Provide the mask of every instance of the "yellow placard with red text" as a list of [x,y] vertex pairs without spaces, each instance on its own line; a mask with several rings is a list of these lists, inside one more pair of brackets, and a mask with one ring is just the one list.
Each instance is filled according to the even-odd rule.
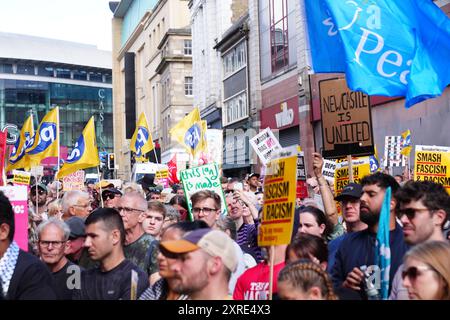
[[264,201],[261,225],[258,234],[258,246],[264,246],[281,245],[290,243],[293,229],[296,194],[297,149],[296,146],[284,149],[279,153],[278,157],[271,160],[267,165],[264,183]]
[[414,172],[414,181],[431,181],[443,185],[448,193],[450,194],[450,147],[430,146],[426,146],[416,145]]

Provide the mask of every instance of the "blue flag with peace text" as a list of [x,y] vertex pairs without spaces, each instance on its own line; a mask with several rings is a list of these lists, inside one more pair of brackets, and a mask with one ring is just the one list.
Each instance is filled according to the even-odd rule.
[[370,95],[395,96],[404,96],[406,100],[404,105],[408,108],[417,103],[440,95],[446,86],[450,84],[450,70],[448,61],[450,56],[450,20],[441,9],[430,0],[379,0],[375,1],[357,0],[305,0],[312,59],[315,72],[345,72],[348,85],[352,90],[365,92]]

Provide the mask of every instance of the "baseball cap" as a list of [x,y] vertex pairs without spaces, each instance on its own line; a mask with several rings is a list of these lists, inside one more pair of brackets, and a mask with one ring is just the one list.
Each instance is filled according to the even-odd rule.
[[362,187],[360,184],[354,183],[348,183],[350,184],[346,185],[339,195],[334,198],[337,201],[341,201],[343,198],[348,197],[356,198],[360,198],[362,194]]
[[80,237],[84,237],[86,235],[85,232],[85,224],[83,219],[79,217],[72,217],[68,219],[64,222],[69,226],[70,232],[69,239],[76,239]]
[[210,255],[214,257],[220,257],[227,268],[232,272],[236,270],[238,262],[236,251],[233,241],[227,234],[222,231],[208,228],[201,228],[188,233],[180,240],[164,241],[160,242],[160,246],[167,251],[174,254],[179,254],[191,252],[200,249],[202,249]]
[[258,173],[251,173],[248,177],[248,179],[253,178],[251,177],[255,176],[259,179],[260,178],[260,174]]
[[110,182],[105,180],[101,180],[100,182],[96,183],[95,187],[98,188],[102,187],[100,188],[104,189],[109,188],[114,188],[114,184]]

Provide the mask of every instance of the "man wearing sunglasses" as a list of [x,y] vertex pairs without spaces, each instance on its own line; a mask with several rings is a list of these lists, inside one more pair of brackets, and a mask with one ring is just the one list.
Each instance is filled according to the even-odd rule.
[[102,192],[102,196],[104,204],[104,207],[111,208],[117,208],[119,205],[120,199],[122,196],[122,192],[119,190],[115,188],[108,188]]
[[[429,241],[446,241],[443,232],[444,225],[450,216],[450,197],[443,186],[429,181],[409,181],[397,192],[396,197],[399,203],[397,215],[403,225],[403,233],[405,242],[412,246]],[[402,284],[402,273],[411,278],[415,277],[414,270],[405,270],[401,264],[394,278],[390,299],[395,300],[409,300],[408,292]]]
[[403,256],[409,247],[404,241],[402,228],[396,221],[395,211],[397,203],[394,193],[400,188],[397,182],[392,176],[382,173],[376,173],[365,177],[361,180],[362,192],[360,206],[360,218],[363,223],[367,224],[368,228],[364,230],[351,233],[347,235],[336,252],[335,263],[331,271],[332,280],[336,290],[342,295],[344,294],[351,298],[367,299],[363,284],[367,277],[363,272],[364,268],[376,280],[380,278],[379,267],[375,261],[376,241],[379,220],[382,206],[387,188],[391,186],[392,194],[390,205],[390,220],[389,224],[390,232],[389,236],[391,259],[389,284],[389,293],[392,287],[392,282],[395,274],[402,261]]
[[141,193],[137,192],[130,192],[121,197],[117,210],[118,210],[123,221],[125,230],[125,244],[124,249],[125,257],[134,263],[150,276],[152,264],[151,254],[152,248],[152,243],[155,239],[154,237],[147,233],[146,234],[142,224],[145,218],[145,214],[147,210],[147,201]]

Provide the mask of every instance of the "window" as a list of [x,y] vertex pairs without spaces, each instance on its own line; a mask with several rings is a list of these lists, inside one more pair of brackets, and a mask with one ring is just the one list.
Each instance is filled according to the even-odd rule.
[[89,75],[89,81],[100,82],[102,82],[103,78],[101,73],[97,72],[90,72]]
[[246,42],[242,41],[236,46],[224,55],[222,60],[224,72],[224,77],[227,77],[233,73],[240,69],[246,65]]
[[193,94],[193,78],[191,77],[185,77],[185,81],[184,88],[186,97],[187,96],[192,96]]
[[87,72],[82,70],[78,71],[80,70],[74,70],[73,73],[73,79],[78,80],[87,80]]
[[70,69],[60,68],[56,68],[56,76],[59,78],[63,78],[70,79],[71,77],[71,73]]
[[270,36],[271,58],[271,63],[272,73],[288,65],[289,64],[288,35],[288,19],[287,0],[270,0],[270,4],[269,8],[270,14]]
[[184,55],[192,55],[192,40],[184,40]]
[[54,75],[54,69],[53,67],[45,66],[38,66],[38,75],[41,76],[53,77]]
[[34,65],[17,64],[17,74],[33,75],[35,74]]
[[243,92],[231,98],[224,102],[224,111],[225,115],[223,119],[224,121],[223,126],[228,125],[241,120],[248,117],[247,96],[246,91]]
[[4,63],[6,64],[0,64],[0,73],[13,73],[13,65],[11,64]]
[[105,83],[112,83],[112,75],[110,74],[106,74],[104,75],[105,77]]

